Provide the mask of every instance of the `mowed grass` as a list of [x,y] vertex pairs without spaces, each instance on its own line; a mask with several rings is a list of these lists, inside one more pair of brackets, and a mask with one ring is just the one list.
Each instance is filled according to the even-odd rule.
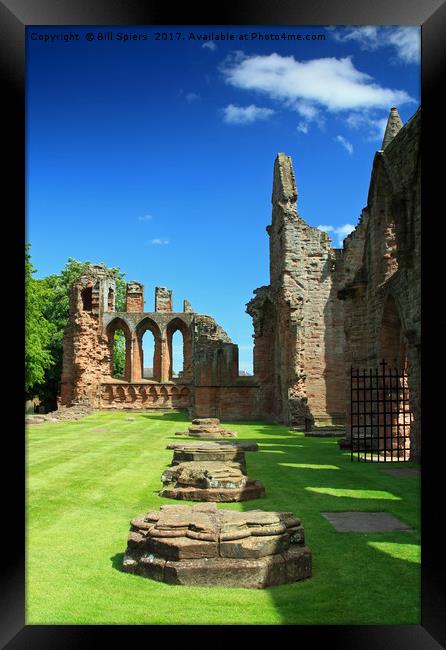
[[[222,508],[241,510],[259,509],[293,511],[303,522],[307,544],[313,553],[313,576],[309,580],[260,590],[236,588],[205,588],[168,585],[122,572],[121,567],[131,518],[174,501],[158,497],[161,474],[173,456],[165,445],[174,440],[188,440],[174,436],[175,431],[186,429],[187,415],[180,413],[133,413],[129,422],[129,412],[99,412],[77,421],[31,425],[27,429],[27,491],[26,624],[395,624],[420,624],[420,579],[419,478],[387,476],[383,469],[413,465],[352,463],[348,452],[340,450],[335,438],[305,438],[303,433],[289,431],[286,426],[261,423],[226,423],[239,432],[238,440],[251,440],[259,443],[259,452],[246,453],[249,475],[264,482],[267,498],[241,503],[218,505]],[[320,512],[351,511],[387,511],[413,527],[415,532],[338,533]]]

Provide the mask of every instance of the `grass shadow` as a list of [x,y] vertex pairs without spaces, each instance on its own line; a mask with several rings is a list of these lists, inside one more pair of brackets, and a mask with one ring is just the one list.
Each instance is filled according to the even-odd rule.
[[123,565],[124,553],[122,552],[114,555],[110,558],[112,566],[113,569],[119,571],[119,572],[123,572]]

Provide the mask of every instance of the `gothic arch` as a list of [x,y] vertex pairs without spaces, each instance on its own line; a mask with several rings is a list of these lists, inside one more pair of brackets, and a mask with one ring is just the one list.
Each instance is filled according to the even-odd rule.
[[146,331],[150,331],[154,339],[154,351],[152,367],[153,369],[153,380],[160,382],[161,380],[161,360],[162,338],[160,329],[157,323],[150,317],[146,316],[137,324],[135,331],[135,343],[139,354],[140,372],[140,376],[143,376],[144,365],[143,342],[143,337]]
[[407,363],[407,355],[406,342],[403,333],[402,321],[396,300],[391,293],[388,293],[383,308],[378,340],[378,351],[379,361],[384,359],[389,366],[402,370],[406,369]]
[[[180,317],[174,317],[167,325],[166,331],[167,341],[167,348],[168,358],[166,364],[168,368],[168,379],[171,381],[187,382],[191,380],[192,352],[192,346],[190,328]],[[172,340],[173,336],[178,330],[181,334],[183,339],[183,369],[181,375],[178,377],[173,377],[173,351]]]
[[125,338],[125,361],[124,378],[126,381],[130,381],[131,375],[131,333],[128,325],[121,317],[116,317],[107,325],[106,332],[108,339],[110,362],[110,370],[109,368],[110,377],[113,377],[113,363],[114,359],[113,355],[114,347],[114,336],[116,331],[120,329],[123,333]]

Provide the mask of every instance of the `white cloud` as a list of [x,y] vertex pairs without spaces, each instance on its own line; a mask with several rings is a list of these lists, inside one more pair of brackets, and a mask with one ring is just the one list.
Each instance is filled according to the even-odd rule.
[[386,27],[367,26],[347,28],[342,30],[338,29],[332,31],[333,37],[339,42],[349,42],[354,41],[358,43],[361,49],[373,51],[386,47],[391,47],[394,51],[397,61],[405,63],[419,63],[420,59],[420,52],[421,36],[419,27],[402,27],[392,28]]
[[149,241],[149,243],[153,245],[166,245],[170,243],[171,242],[167,239],[163,238],[155,238]]
[[345,224],[341,226],[336,227],[329,225],[320,225],[316,228],[327,233],[332,233],[337,239],[337,244],[342,248],[343,240],[356,228],[351,224]]
[[237,88],[259,92],[281,102],[288,108],[296,111],[307,118],[315,119],[321,107],[331,112],[350,110],[385,108],[414,101],[405,91],[383,87],[376,83],[371,76],[355,68],[350,56],[338,59],[333,57],[299,61],[292,56],[282,56],[276,53],[268,55],[246,56],[240,51],[226,59],[221,70],[227,83]]
[[355,130],[359,130],[362,129],[366,140],[373,141],[378,140],[382,141],[387,123],[389,117],[378,118],[372,115],[365,113],[352,113],[345,118],[344,123],[349,127]]
[[204,49],[208,49],[212,51],[215,51],[217,48],[216,44],[212,41],[208,41],[208,42],[203,43],[202,48]]
[[342,145],[347,151],[350,155],[353,153],[353,145],[341,135],[337,135],[334,139]]
[[185,95],[186,102],[190,104],[199,99],[200,97],[197,93],[191,92],[190,92]]
[[397,51],[397,58],[406,63],[420,63],[421,45],[421,34],[419,28],[406,28],[402,27],[392,32],[389,38],[389,43],[395,47]]
[[308,133],[308,123],[302,122],[300,122],[297,127],[296,127],[298,131],[303,133],[306,134]]
[[148,221],[152,219],[153,217],[152,215],[148,214],[140,216],[138,218],[139,221]]
[[258,120],[268,119],[275,111],[271,109],[259,107],[253,104],[243,107],[231,104],[223,109],[224,116],[223,118],[225,123],[232,124],[250,124]]

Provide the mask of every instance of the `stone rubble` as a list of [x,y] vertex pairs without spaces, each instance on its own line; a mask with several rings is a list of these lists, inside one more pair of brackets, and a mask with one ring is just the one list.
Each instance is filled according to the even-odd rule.
[[197,418],[192,421],[192,425],[188,427],[188,431],[175,432],[175,435],[185,435],[190,437],[205,438],[236,437],[238,432],[229,431],[220,426],[220,420],[216,418]]
[[[162,497],[196,501],[226,502],[243,501],[265,497],[265,490],[263,484],[259,481],[251,479],[245,474],[241,465],[237,462],[201,461],[190,461],[175,465],[165,470],[161,478],[165,486],[160,493]],[[171,482],[174,486],[170,487]]]
[[260,510],[241,512],[217,509],[216,502],[192,506],[161,506],[160,511],[153,511],[132,519],[128,542],[123,562],[123,571],[172,584],[253,588],[263,588],[309,578],[312,574],[312,554],[305,544],[304,530],[299,519],[290,512],[267,512]]
[[170,498],[198,501],[229,502],[260,498],[265,497],[265,489],[261,482],[247,477],[245,451],[259,449],[256,443],[200,442],[202,443],[174,443],[166,447],[174,450],[171,466],[164,471],[161,480],[165,487],[160,491],[160,496]]

